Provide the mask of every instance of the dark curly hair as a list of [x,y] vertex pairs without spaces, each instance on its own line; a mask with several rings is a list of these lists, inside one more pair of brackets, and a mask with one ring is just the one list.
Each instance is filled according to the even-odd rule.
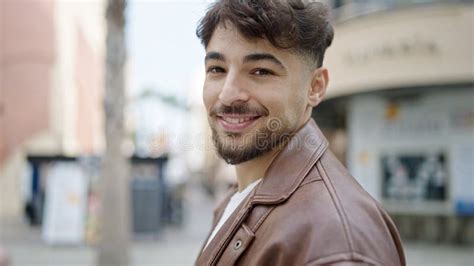
[[283,49],[291,49],[305,56],[309,56],[312,61],[318,67],[322,66],[325,50],[331,45],[334,34],[333,29],[329,21],[329,12],[327,7],[323,3],[307,0],[218,0],[209,7],[206,14],[200,21],[196,31],[197,36],[201,39],[202,44],[207,47],[215,29],[220,25],[226,26],[229,23],[236,27],[243,36],[249,39],[267,39],[273,46]]

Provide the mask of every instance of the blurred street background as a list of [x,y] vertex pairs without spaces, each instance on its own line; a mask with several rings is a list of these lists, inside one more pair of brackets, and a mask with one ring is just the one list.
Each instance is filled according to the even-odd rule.
[[[403,239],[409,265],[474,265],[474,0],[325,0],[332,9],[335,38],[325,57],[325,64],[331,76],[326,100],[314,110],[313,116],[330,142],[330,147],[365,189],[384,206],[396,223]],[[108,33],[106,13],[108,0],[0,0],[0,265],[96,265],[102,236],[113,233],[114,223],[101,224],[103,215],[112,217],[115,209],[106,207],[103,186],[114,187],[114,177],[105,179],[106,143],[111,143],[106,131],[111,111],[108,104],[107,65]],[[118,194],[118,199],[129,203],[125,213],[130,221],[129,244],[125,242],[123,248],[130,250],[130,265],[192,265],[210,228],[213,209],[230,184],[235,182],[233,168],[219,159],[214,153],[201,96],[204,73],[204,50],[195,34],[196,26],[211,1],[128,0],[126,4],[124,30],[127,55],[124,64],[124,100],[118,106],[124,115],[123,138],[116,149],[128,164],[124,171],[127,193]]]

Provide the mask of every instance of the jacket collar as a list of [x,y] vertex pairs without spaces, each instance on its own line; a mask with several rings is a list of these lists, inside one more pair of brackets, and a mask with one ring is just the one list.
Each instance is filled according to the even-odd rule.
[[274,204],[279,203],[287,199],[297,188],[328,146],[328,142],[312,118],[290,139],[290,141],[274,160],[268,169],[263,179],[256,189],[252,200],[252,204]]

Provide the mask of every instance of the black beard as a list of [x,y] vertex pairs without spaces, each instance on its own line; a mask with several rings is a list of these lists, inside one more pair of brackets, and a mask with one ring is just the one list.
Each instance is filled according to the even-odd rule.
[[[264,131],[258,132],[252,136],[244,137],[243,141],[237,144],[231,138],[241,137],[241,134],[227,134],[219,133],[212,127],[212,138],[218,154],[226,163],[233,165],[239,164],[256,158],[268,152],[276,149],[281,150],[292,136],[291,131],[285,128],[280,127],[272,130],[271,128],[266,127]],[[227,141],[224,139],[231,139]]]

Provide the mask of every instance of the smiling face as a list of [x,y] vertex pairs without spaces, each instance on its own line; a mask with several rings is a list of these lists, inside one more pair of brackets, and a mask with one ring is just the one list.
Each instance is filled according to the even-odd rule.
[[276,48],[264,39],[249,40],[242,37],[232,25],[220,26],[216,28],[206,49],[206,76],[203,93],[203,99],[208,115],[209,124],[212,130],[214,143],[220,156],[231,164],[238,164],[255,158],[271,150],[277,148],[308,120],[311,113],[311,108],[316,104],[311,99],[311,89],[314,84],[314,68],[300,55],[290,51]]

